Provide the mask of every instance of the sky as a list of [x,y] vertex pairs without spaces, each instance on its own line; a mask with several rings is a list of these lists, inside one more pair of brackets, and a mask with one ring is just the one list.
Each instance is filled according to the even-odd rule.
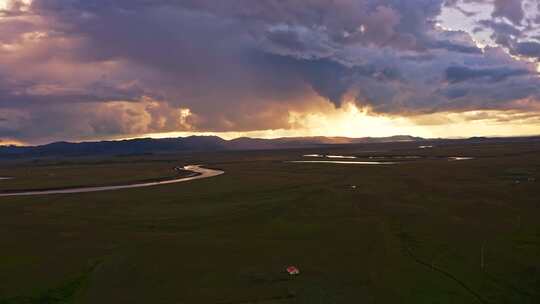
[[217,135],[227,139],[244,136],[269,138],[287,136],[387,136],[401,134],[428,137],[454,137],[540,135],[540,1],[531,0],[203,0],[0,0],[0,144],[41,144],[56,141],[75,141],[145,137],[167,137],[197,135]]

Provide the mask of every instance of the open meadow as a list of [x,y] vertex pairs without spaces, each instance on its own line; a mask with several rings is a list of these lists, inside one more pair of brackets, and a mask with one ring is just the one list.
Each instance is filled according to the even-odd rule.
[[[146,188],[90,193],[0,198],[0,303],[293,303],[540,303],[540,142],[474,144],[457,141],[420,148],[418,143],[400,143],[330,146],[318,149],[172,154],[86,158],[1,160],[0,176],[13,178],[0,181],[0,192],[20,190],[118,184],[173,177],[175,166],[201,164],[226,171],[223,175],[189,182]],[[292,163],[288,161],[331,160],[326,157],[302,157],[309,154],[355,156],[341,161],[380,161],[382,165],[372,164]],[[290,277],[284,269],[292,264],[300,269],[300,275]]]

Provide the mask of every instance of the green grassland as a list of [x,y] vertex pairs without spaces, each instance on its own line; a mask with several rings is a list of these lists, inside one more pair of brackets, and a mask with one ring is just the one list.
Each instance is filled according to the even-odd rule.
[[10,179],[0,181],[0,193],[4,191],[23,190],[31,190],[65,188],[88,186],[97,186],[126,184],[143,181],[173,178],[179,174],[174,169],[177,162],[171,161],[150,162],[146,161],[138,162],[130,162],[119,160],[87,160],[83,162],[72,161],[27,163],[19,164],[11,164],[0,167],[0,177],[9,177]]
[[[540,143],[464,145],[456,144],[430,149],[417,149],[416,144],[402,143],[330,147],[325,149],[181,154],[78,159],[2,162],[0,176],[15,176],[14,180],[0,181],[0,189],[6,190],[124,182],[171,176],[173,166],[200,163],[226,171],[225,175],[191,182],[154,187],[107,192],[48,196],[0,198],[0,303],[384,303],[540,303]],[[425,156],[420,159],[407,159],[396,165],[362,166],[327,164],[292,164],[284,161],[300,159],[306,153],[325,153],[355,155],[363,157],[376,156],[393,159],[397,156]],[[287,265],[297,265],[302,273],[291,278],[283,271]],[[473,156],[474,160],[448,161],[445,156]]]

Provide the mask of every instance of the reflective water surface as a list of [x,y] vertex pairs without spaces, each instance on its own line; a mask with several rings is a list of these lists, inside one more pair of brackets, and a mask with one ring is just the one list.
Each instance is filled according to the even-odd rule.
[[424,157],[418,156],[370,156],[369,159],[404,159],[421,159]]
[[358,157],[352,156],[334,155],[313,154],[305,154],[307,155],[303,155],[303,157],[313,157],[322,158],[339,159],[354,159]]
[[452,161],[458,161],[467,160],[471,160],[475,158],[471,157],[449,157],[448,159]]
[[359,165],[389,165],[398,164],[395,162],[386,162],[366,161],[324,161],[320,160],[322,161],[289,161],[289,163],[319,163],[338,164]]
[[335,155],[328,155],[325,157],[333,159],[355,159],[358,157],[353,156],[349,156]]

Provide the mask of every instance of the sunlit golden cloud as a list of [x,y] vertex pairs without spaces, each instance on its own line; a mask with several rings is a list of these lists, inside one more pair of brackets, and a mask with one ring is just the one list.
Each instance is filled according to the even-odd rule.
[[18,9],[23,10],[28,10],[33,1],[34,0],[0,0],[0,10],[7,10],[15,6],[17,6]]
[[18,146],[22,146],[27,144],[27,143],[20,141],[12,139],[6,139],[8,138],[0,140],[0,146],[12,146],[10,145]]
[[411,135],[429,138],[448,137],[499,136],[540,135],[540,112],[528,112],[493,110],[457,112],[442,112],[431,114],[408,116],[375,115],[365,108],[363,110],[350,102],[343,107],[330,112],[289,112],[290,129],[265,130],[242,132],[171,132],[146,134],[146,136],[158,138],[195,135],[217,135],[227,139],[242,137],[274,138],[280,137],[321,136],[366,137],[380,137],[398,135]]

